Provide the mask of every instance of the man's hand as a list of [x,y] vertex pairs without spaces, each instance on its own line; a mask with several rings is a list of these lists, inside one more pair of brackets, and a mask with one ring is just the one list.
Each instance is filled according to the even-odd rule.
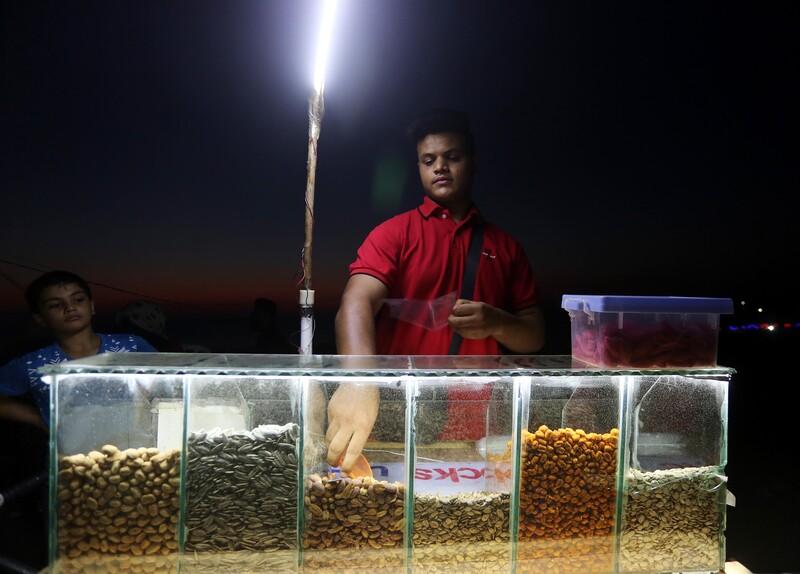
[[534,306],[520,311],[515,314],[509,313],[485,303],[462,299],[456,301],[448,319],[451,328],[465,339],[482,339],[490,336],[495,338],[501,345],[515,353],[536,353],[544,344],[544,322],[540,307]]
[[485,303],[459,299],[454,305],[449,320],[450,327],[465,339],[483,339],[493,335],[495,330],[500,326],[499,310]]
[[379,404],[379,395],[378,388],[374,386],[351,383],[341,383],[332,396],[328,404],[328,428],[326,434],[326,441],[328,449],[327,462],[333,466],[338,466],[340,458],[345,455],[341,465],[341,470],[347,472],[351,470],[358,457],[361,453],[369,437],[377,416]]

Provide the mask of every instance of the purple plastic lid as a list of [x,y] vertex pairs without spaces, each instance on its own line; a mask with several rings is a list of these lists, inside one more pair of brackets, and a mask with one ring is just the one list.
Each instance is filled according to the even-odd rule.
[[733,299],[725,298],[683,297],[661,296],[614,296],[592,295],[578,295],[564,294],[562,298],[562,307],[566,310],[583,310],[589,312],[630,312],[653,313],[698,313],[729,314],[733,313]]

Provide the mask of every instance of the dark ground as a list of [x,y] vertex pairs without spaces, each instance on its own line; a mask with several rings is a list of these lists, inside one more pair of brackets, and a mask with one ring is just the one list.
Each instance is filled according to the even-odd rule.
[[[720,338],[719,363],[737,370],[732,378],[729,397],[728,489],[736,496],[736,506],[727,510],[727,555],[729,560],[739,561],[756,574],[800,572],[800,499],[796,491],[797,423],[796,389],[797,375],[789,361],[800,349],[800,328],[773,333],[762,331],[732,333],[723,329]],[[4,567],[2,559],[14,560],[33,570],[45,568],[47,557],[43,490],[37,489],[22,498],[13,499],[0,507],[0,571],[15,571]],[[33,476],[41,469],[46,455],[47,440],[43,433],[24,426],[0,420],[0,491],[5,492],[9,487]],[[564,331],[559,331],[546,349],[553,354],[563,351]]]
[[778,333],[756,332],[722,335],[720,342],[720,363],[736,369],[729,392],[729,438],[727,474],[729,491],[736,495],[736,507],[728,507],[727,542],[729,558],[740,562],[756,573],[800,573],[800,498],[797,494],[797,448],[794,440],[797,429],[796,369],[790,359],[800,350],[800,328]]
[[[25,572],[11,568],[15,563],[33,570],[39,570],[47,566],[46,501],[46,493],[43,482],[38,487],[17,498],[12,497],[0,507],[0,572]],[[12,488],[32,478],[44,469],[47,453],[47,437],[44,432],[25,425],[14,423],[0,419],[0,492],[7,493]]]

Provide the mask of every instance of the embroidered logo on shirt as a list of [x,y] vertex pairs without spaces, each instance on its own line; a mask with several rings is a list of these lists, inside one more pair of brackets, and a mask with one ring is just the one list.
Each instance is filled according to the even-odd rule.
[[490,259],[494,259],[497,257],[496,256],[491,248],[482,251],[482,255],[483,255]]

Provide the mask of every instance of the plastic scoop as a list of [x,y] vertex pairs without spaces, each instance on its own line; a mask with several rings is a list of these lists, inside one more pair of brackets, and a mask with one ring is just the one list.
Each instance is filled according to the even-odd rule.
[[[350,471],[346,473],[350,478],[367,477],[373,478],[373,473],[370,464],[363,454],[360,454],[356,460],[354,465]],[[340,468],[344,459],[344,455],[343,454],[339,461]]]

